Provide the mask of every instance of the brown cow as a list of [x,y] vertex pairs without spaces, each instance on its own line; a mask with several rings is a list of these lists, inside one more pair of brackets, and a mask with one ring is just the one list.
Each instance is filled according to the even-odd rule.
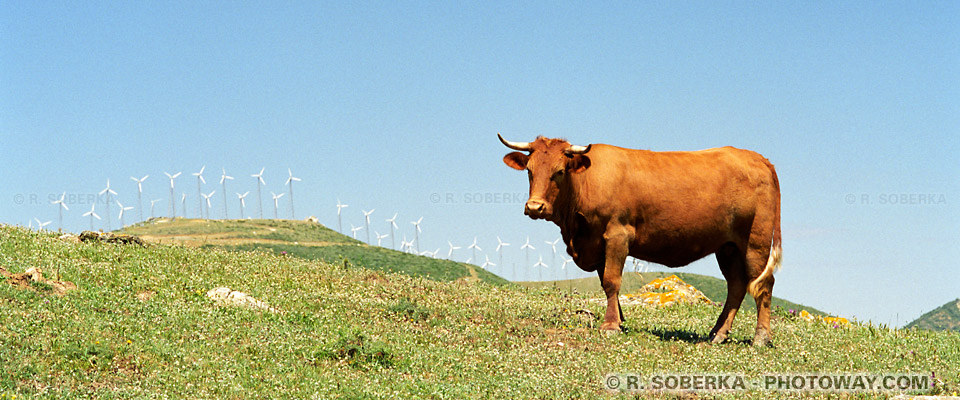
[[768,345],[771,339],[769,316],[775,269],[779,267],[781,258],[780,197],[777,173],[769,161],[755,152],[729,147],[689,152],[659,152],[628,149],[602,144],[575,146],[562,139],[537,138],[530,143],[505,141],[498,133],[499,141],[518,152],[508,153],[502,160],[513,169],[527,170],[530,187],[524,213],[533,219],[546,219],[558,225],[568,252],[579,267],[586,271],[597,271],[607,298],[607,308],[601,329],[619,331],[624,317],[618,301],[622,270],[627,256],[672,267],[681,267],[714,252],[728,285],[727,297],[722,311],[710,335],[711,342],[720,343],[726,339],[745,294],[749,292],[757,302],[758,316],[753,345]]

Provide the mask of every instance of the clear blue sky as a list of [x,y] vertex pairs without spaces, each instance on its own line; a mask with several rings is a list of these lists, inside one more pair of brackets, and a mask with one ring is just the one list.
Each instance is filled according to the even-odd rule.
[[[757,150],[778,166],[783,196],[784,267],[777,276],[776,295],[845,316],[900,325],[960,295],[960,164],[960,5],[956,2],[728,2],[605,3],[583,6],[572,3],[416,2],[61,2],[7,1],[0,3],[0,152],[5,164],[0,179],[0,222],[25,225],[32,217],[57,224],[57,210],[48,200],[64,191],[72,195],[63,223],[71,232],[88,228],[89,199],[110,180],[123,204],[136,206],[136,185],[129,177],[149,174],[143,199],[164,199],[156,210],[166,215],[169,189],[162,172],[183,171],[175,194],[188,193],[188,215],[196,216],[196,179],[188,174],[207,166],[205,191],[215,190],[213,216],[221,215],[220,168],[238,178],[228,186],[231,214],[237,215],[236,192],[252,191],[245,214],[256,213],[256,187],[250,175],[266,166],[264,194],[283,191],[288,167],[303,180],[294,190],[298,219],[311,214],[335,229],[337,198],[346,203],[344,225],[363,223],[361,209],[373,209],[374,230],[387,231],[386,219],[398,211],[402,235],[413,237],[411,221],[423,216],[422,250],[446,249],[448,240],[465,247],[477,235],[484,254],[496,263],[496,234],[512,244],[494,271],[512,279],[536,279],[518,249],[527,235],[547,263],[556,264],[544,241],[558,237],[558,227],[522,216],[527,179],[500,162],[507,150],[495,138],[498,131],[513,140],[531,140],[536,134],[565,137],[578,144],[603,143],[656,150],[693,150],[728,145]],[[721,276],[712,257],[679,270]],[[551,264],[543,278],[565,277]],[[453,257],[465,261],[470,252],[460,249]],[[112,205],[112,226],[117,227],[117,206]],[[272,202],[264,200],[265,213],[272,216]],[[284,196],[280,215],[290,213]]]

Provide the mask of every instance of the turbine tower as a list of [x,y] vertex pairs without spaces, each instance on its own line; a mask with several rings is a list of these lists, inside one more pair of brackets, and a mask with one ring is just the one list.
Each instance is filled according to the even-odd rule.
[[279,198],[281,198],[284,194],[285,193],[275,194],[275,193],[271,191],[271,195],[274,203],[275,208],[274,219],[278,219],[278,204]]
[[223,213],[224,219],[229,219],[228,214],[227,198],[226,194],[227,192],[225,186],[225,180],[233,180],[234,178],[225,174],[225,169],[222,169],[222,174],[220,179],[220,183],[222,186],[222,190],[224,201],[224,206]]
[[349,206],[345,204],[341,204],[339,199],[337,199],[337,206],[338,226],[338,230],[341,234],[343,233],[342,229],[342,225],[341,212],[343,208],[347,208]]
[[236,194],[240,202],[240,219],[244,219],[244,215],[243,213],[245,206],[245,202],[244,200],[246,196],[251,192],[248,191],[243,194],[237,193]]
[[143,178],[139,179],[133,177],[130,178],[136,182],[137,182],[138,188],[138,206],[139,220],[143,222],[142,203],[142,183],[150,176],[146,174]]
[[126,210],[130,210],[134,208],[131,206],[128,207],[124,207],[121,202],[118,200],[116,201],[120,209],[120,210],[118,218],[121,222],[121,229],[125,227],[125,222],[123,217]]
[[176,214],[174,192],[174,180],[181,175],[181,172],[178,172],[172,175],[164,171],[164,174],[169,178],[170,182],[170,213],[171,219],[175,218]]
[[62,213],[64,209],[69,210],[64,201],[65,199],[65,191],[59,199],[50,203],[59,205],[58,206],[59,217],[58,218],[59,230],[62,231]]
[[497,235],[497,240],[498,244],[495,250],[495,251],[499,253],[499,262],[502,267],[503,263],[502,259],[503,257],[502,253],[503,247],[509,246],[510,244],[511,243],[503,242]]
[[561,238],[558,238],[554,241],[545,241],[545,243],[551,246],[553,255],[550,263],[555,265],[556,261],[557,249],[556,245],[560,242]]
[[257,178],[258,200],[259,219],[263,219],[262,206],[261,185],[265,186],[265,182],[262,177],[265,167],[263,167],[259,173],[250,176]]
[[214,191],[212,191],[208,194],[202,194],[201,192],[201,196],[205,199],[207,207],[206,210],[207,219],[210,219],[210,210],[212,207],[210,199],[215,193],[215,189]]
[[420,223],[422,222],[423,217],[421,216],[417,221],[411,222],[415,227],[415,234],[416,250],[418,254],[420,252],[419,247],[420,243],[419,238],[419,233],[421,233]]
[[154,218],[154,204],[162,200],[160,199],[154,199],[156,200],[151,200],[151,218]]
[[[197,185],[198,183],[198,210],[199,218],[203,220],[203,202],[201,198],[202,196],[201,185],[201,181],[204,185],[206,182],[202,175],[205,169],[205,164],[198,173],[191,173],[198,178]],[[184,216],[186,216],[186,212],[184,208]]]
[[367,243],[371,245],[370,238],[370,227],[369,229],[370,221],[370,215],[376,210],[374,209],[368,210],[370,211],[361,210],[365,218],[366,227],[367,239]]
[[104,221],[106,225],[106,231],[112,231],[111,226],[109,221],[110,209],[110,194],[117,195],[117,193],[110,188],[110,181],[108,178],[107,181],[106,188],[98,193],[101,195],[106,195],[106,199],[107,211],[108,218]]
[[187,194],[184,192],[182,192],[181,203],[181,208],[183,212],[183,218],[186,218],[186,208],[185,201],[187,197]]
[[354,239],[356,239],[356,233],[361,230],[365,228],[362,227],[364,226],[356,227],[351,223],[351,229],[353,236]]
[[95,203],[91,205],[91,210],[81,215],[85,217],[88,216],[90,217],[90,225],[91,231],[94,231],[93,219],[95,218],[100,221],[101,217],[95,213],[95,204],[97,203]]
[[471,245],[468,246],[468,249],[472,249],[473,250],[472,255],[468,263],[471,262],[475,263],[479,261],[478,260],[476,256],[476,251],[481,250],[482,250],[477,244],[477,238],[476,235]]
[[[543,263],[542,256],[543,255],[538,255],[539,257],[538,262],[533,265],[534,268],[537,269],[537,267],[543,267],[543,269],[547,269],[547,265]],[[538,281],[542,281],[542,270],[538,268]]]
[[531,250],[535,250],[535,247],[530,244],[529,240],[529,236],[527,236],[525,244],[521,246],[520,250],[526,250],[525,255],[525,267],[530,265],[529,260],[529,251]]
[[391,235],[386,234],[380,236],[379,232],[375,232],[378,242],[378,246],[382,247],[381,244],[382,239],[383,239]]
[[[292,182],[297,181],[301,181],[301,178],[295,177],[292,175],[292,171],[288,168],[288,178],[285,184],[288,185],[291,213],[291,219],[296,219],[294,210],[293,197]],[[368,231],[369,233],[369,228]]]
[[390,231],[391,243],[392,249],[396,249],[395,242],[395,236],[393,230],[394,228],[399,229],[399,228],[396,223],[397,215],[398,215],[396,212],[395,214],[392,218],[388,219],[385,221],[390,223]]

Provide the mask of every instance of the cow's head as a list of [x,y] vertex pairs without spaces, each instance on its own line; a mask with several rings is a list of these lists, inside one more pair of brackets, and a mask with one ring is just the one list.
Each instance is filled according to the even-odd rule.
[[502,158],[506,165],[517,170],[527,170],[529,181],[529,198],[525,205],[524,213],[533,219],[549,219],[553,215],[555,203],[561,191],[567,187],[570,175],[581,172],[590,166],[590,160],[586,154],[590,150],[590,146],[575,146],[562,139],[550,139],[539,136],[532,142],[514,142],[506,141],[498,134],[500,140],[506,147],[519,151],[509,153]]

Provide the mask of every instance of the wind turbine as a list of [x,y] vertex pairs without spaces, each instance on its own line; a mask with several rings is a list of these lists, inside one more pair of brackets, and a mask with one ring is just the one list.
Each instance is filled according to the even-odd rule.
[[212,191],[208,194],[202,194],[201,192],[201,196],[205,199],[207,206],[206,211],[207,219],[210,219],[210,213],[209,215],[210,210],[212,207],[210,199],[215,193],[215,189],[214,191]]
[[176,212],[175,208],[174,191],[174,180],[181,175],[181,172],[178,172],[172,175],[164,171],[164,174],[169,178],[170,182],[170,206],[171,218],[175,218]]
[[121,229],[125,226],[125,222],[123,217],[126,210],[130,210],[134,208],[132,206],[126,207],[123,206],[121,202],[117,199],[117,203],[120,208],[120,210],[118,218],[121,222]]
[[45,226],[51,223],[52,221],[41,222],[39,219],[35,218],[34,219],[38,225],[38,229],[39,231],[43,231]]
[[[202,219],[203,217],[203,202],[201,198],[202,197],[201,186],[201,181],[204,185],[206,182],[202,175],[205,169],[205,164],[198,173],[191,173],[198,178],[198,210],[199,218]],[[186,212],[184,209],[184,216],[186,216]]]
[[289,186],[290,201],[291,215],[291,219],[295,219],[294,210],[293,197],[292,182],[297,181],[301,181],[301,178],[295,177],[292,175],[292,171],[288,167],[288,178],[285,184]]
[[258,182],[257,181],[258,197],[258,202],[259,218],[263,220],[262,207],[261,185],[265,186],[265,182],[262,177],[265,167],[263,167],[259,173],[250,176],[257,178]]
[[248,191],[243,194],[237,193],[235,194],[238,196],[240,203],[240,219],[244,219],[243,211],[245,207],[245,202],[244,200],[246,196],[251,192]]
[[186,218],[186,212],[185,199],[187,198],[187,194],[184,192],[182,192],[181,202],[181,206],[183,213],[183,218]]
[[472,255],[468,263],[472,261],[473,263],[477,262],[476,251],[481,250],[482,250],[477,244],[477,238],[476,235],[472,243],[468,247],[468,249],[472,249],[473,250]]
[[93,220],[95,218],[100,221],[100,216],[95,213],[95,203],[91,205],[91,210],[81,215],[84,216],[89,216],[90,218],[90,223],[91,231],[94,231]]
[[143,221],[142,204],[142,184],[150,175],[145,175],[143,178],[139,179],[133,177],[130,178],[136,182],[137,182],[138,188],[138,207],[139,217],[140,221]]
[[399,229],[399,228],[396,223],[397,215],[398,215],[396,212],[395,214],[392,218],[388,219],[385,221],[390,223],[391,248],[396,249],[395,242],[395,236],[393,232],[393,228]]
[[[545,270],[547,267],[547,265],[543,263],[542,256],[543,255],[539,255],[539,257],[538,262],[533,265],[533,266],[536,270],[537,267],[543,267]],[[538,270],[538,280],[542,282],[542,274],[541,270]]]
[[156,200],[151,200],[151,218],[154,218],[154,207],[155,203],[161,201],[161,199],[154,199]]
[[356,233],[361,230],[365,228],[362,227],[364,226],[356,227],[352,224],[351,225],[351,229],[353,236],[354,239],[356,239]]
[[410,248],[411,246],[412,248],[412,242],[407,242],[405,234],[401,242],[401,246],[400,250],[404,252],[409,252]]
[[[117,193],[110,188],[110,181],[108,178],[106,188],[98,194],[102,195],[106,194],[107,215],[109,216],[110,212],[110,194],[117,195]],[[112,230],[110,225],[109,218],[106,220],[104,220],[106,225],[106,230],[108,231]]]
[[349,206],[345,204],[341,204],[339,199],[337,199],[337,206],[338,226],[338,230],[341,234],[343,233],[342,229],[342,225],[341,212],[343,208],[347,208]]
[[487,269],[489,265],[490,266],[495,266],[497,265],[491,262],[490,262],[489,258],[486,254],[485,257],[485,261],[480,267],[483,269]]
[[62,231],[62,213],[64,209],[69,210],[64,201],[65,199],[65,191],[58,200],[51,202],[51,204],[57,204],[58,206],[59,217],[58,220],[59,227],[58,229]]
[[551,246],[553,255],[551,260],[551,264],[556,264],[557,247],[556,247],[559,242],[560,242],[561,238],[558,238],[554,241],[545,241],[545,243]]
[[503,242],[497,235],[497,240],[498,244],[495,250],[495,251],[499,253],[499,262],[502,266],[503,263],[502,258],[502,248],[510,245],[509,243]]
[[226,194],[227,192],[225,186],[225,180],[231,180],[235,179],[231,176],[226,175],[224,167],[222,168],[222,174],[220,179],[220,183],[222,186],[222,190],[224,201],[224,219],[229,219],[228,214],[227,198]]
[[279,198],[281,198],[284,194],[285,193],[281,193],[278,195],[271,191],[271,194],[275,207],[274,219],[278,219],[278,204]]
[[381,243],[382,239],[387,237],[391,235],[386,234],[382,235],[375,231],[378,241],[378,246],[381,246]]
[[459,246],[455,246],[448,240],[449,249],[448,254],[448,259],[451,259],[452,261],[452,254],[454,250],[461,249],[461,247]]
[[417,221],[411,222],[415,227],[415,233],[416,249],[419,254],[419,234],[421,231],[420,224],[422,221],[423,217],[421,216]]
[[525,244],[521,246],[520,250],[526,250],[525,255],[525,266],[529,266],[530,265],[529,260],[529,251],[531,250],[535,250],[535,247],[530,244],[529,241],[529,236],[527,236]]
[[367,239],[367,243],[370,244],[370,231],[369,227],[370,223],[370,216],[375,210],[376,209],[372,209],[368,211],[361,210],[365,218],[366,227]]

